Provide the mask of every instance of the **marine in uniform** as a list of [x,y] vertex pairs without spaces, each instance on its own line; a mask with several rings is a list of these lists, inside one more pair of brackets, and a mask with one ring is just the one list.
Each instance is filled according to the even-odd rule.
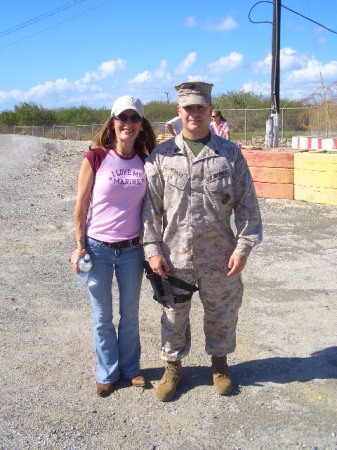
[[[146,161],[145,168],[148,184],[143,213],[143,241],[146,259],[154,272],[164,278],[171,274],[184,281],[198,286],[200,299],[204,309],[205,350],[210,356],[215,391],[222,395],[229,395],[233,387],[227,364],[227,355],[235,350],[237,321],[243,293],[241,274],[252,248],[262,240],[262,224],[260,211],[251,175],[244,157],[239,148],[231,142],[209,132],[212,111],[211,96],[212,84],[201,82],[185,82],[175,87],[178,95],[178,111],[183,123],[183,129],[180,134],[156,147]],[[191,301],[176,303],[172,300],[163,306],[161,325],[161,359],[166,362],[165,372],[156,389],[156,397],[162,401],[172,400],[182,375],[182,359],[188,354],[191,344],[190,322],[189,317]],[[174,288],[177,294],[183,292],[178,288]]]

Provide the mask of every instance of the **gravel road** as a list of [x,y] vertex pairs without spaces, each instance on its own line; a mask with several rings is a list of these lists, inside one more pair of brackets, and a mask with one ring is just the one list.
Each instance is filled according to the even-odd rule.
[[263,243],[253,251],[243,275],[246,290],[239,318],[237,350],[229,358],[235,391],[231,397],[217,396],[212,389],[209,357],[204,352],[202,309],[197,295],[192,299],[192,351],[184,361],[184,376],[174,401],[162,404],[154,399],[154,387],[162,375],[162,364],[159,358],[160,330],[160,306],[153,301],[147,279],[143,284],[141,306],[142,367],[149,384],[146,389],[133,388],[121,381],[109,399],[98,398],[95,393],[94,360],[90,309],[85,288],[74,288],[68,260],[74,243],[73,218],[77,172],[88,142],[59,141],[25,136],[0,136],[1,177],[0,182],[0,256],[1,400],[0,449],[82,449],[151,450],[288,449],[337,450],[337,309],[336,305],[337,291],[337,207],[293,201],[269,199],[260,199],[265,229]]

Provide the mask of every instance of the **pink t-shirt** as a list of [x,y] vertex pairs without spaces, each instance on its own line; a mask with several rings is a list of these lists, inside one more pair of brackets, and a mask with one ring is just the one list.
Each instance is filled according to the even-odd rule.
[[227,122],[221,120],[218,128],[215,123],[216,122],[211,122],[210,125],[210,129],[212,133],[216,134],[221,137],[225,137],[227,131],[228,133],[229,131],[229,126]]
[[[99,166],[96,172],[87,222],[87,235],[95,239],[105,242],[116,242],[133,238],[139,236],[142,224],[141,217],[142,207],[146,189],[146,180],[144,168],[144,164],[139,156],[137,155],[130,159],[126,159],[119,156],[113,148],[106,153],[99,151],[96,154],[96,167]],[[93,151],[88,151],[85,155],[93,168]]]

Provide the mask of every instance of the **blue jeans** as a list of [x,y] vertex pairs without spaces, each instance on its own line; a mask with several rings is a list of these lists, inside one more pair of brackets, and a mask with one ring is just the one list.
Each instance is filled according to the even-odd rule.
[[[144,251],[141,245],[130,246],[118,249],[110,249],[105,243],[87,237],[87,248],[92,260],[92,267],[89,273],[88,282],[88,290],[92,309],[95,351],[96,355],[96,381],[102,383],[114,383],[121,377],[130,378],[140,373],[140,359],[141,351],[139,331],[139,306],[140,292],[143,274]],[[112,283],[115,272],[119,290],[119,314],[118,335],[113,322]]]

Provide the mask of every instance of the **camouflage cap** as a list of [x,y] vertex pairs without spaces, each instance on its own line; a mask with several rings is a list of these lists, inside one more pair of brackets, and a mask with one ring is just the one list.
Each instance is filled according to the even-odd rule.
[[211,101],[211,91],[213,84],[202,82],[197,81],[193,82],[185,82],[175,86],[177,92],[178,100],[178,104],[182,107],[195,104],[196,105],[208,105]]

